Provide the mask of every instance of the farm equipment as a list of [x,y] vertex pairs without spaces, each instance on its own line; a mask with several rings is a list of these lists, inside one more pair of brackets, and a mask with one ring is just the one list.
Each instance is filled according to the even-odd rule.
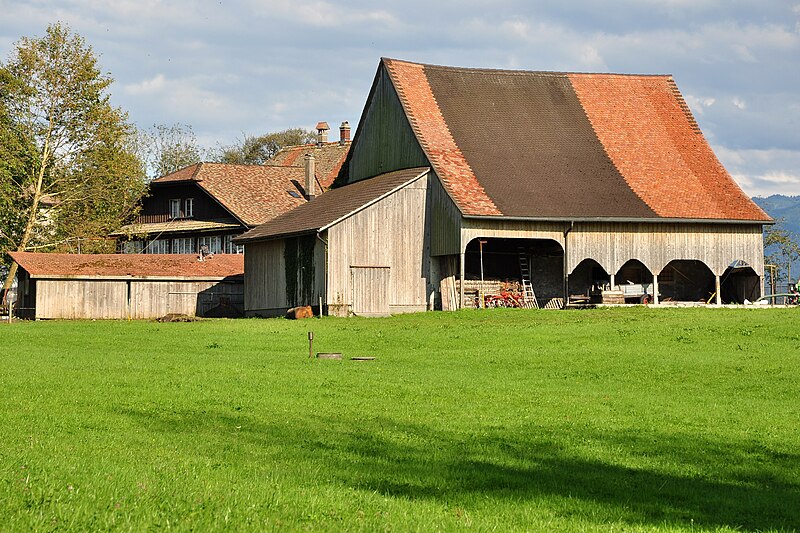
[[654,283],[640,283],[636,284],[630,282],[618,285],[618,290],[622,291],[626,303],[638,303],[647,304],[653,302],[654,287]]

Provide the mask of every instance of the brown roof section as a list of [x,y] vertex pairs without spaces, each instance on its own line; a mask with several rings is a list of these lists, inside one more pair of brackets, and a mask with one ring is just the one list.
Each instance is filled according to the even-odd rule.
[[430,170],[427,168],[415,168],[391,172],[333,189],[297,208],[253,229],[234,239],[235,243],[244,243],[312,232],[325,227],[340,219],[361,209],[371,202],[407,183],[413,181]]
[[201,262],[197,255],[175,254],[76,254],[13,252],[9,253],[15,261],[34,278],[79,278],[83,277],[96,278],[145,277],[170,278],[174,279],[186,277],[209,278],[223,278],[244,275],[244,255],[224,254],[215,255]]
[[769,221],[770,217],[746,196],[720,163],[706,141],[672,78],[668,76],[624,76],[585,74],[570,74],[569,78],[596,133],[614,164],[620,171],[633,191],[639,196],[661,217],[731,219]]
[[580,74],[443,67],[382,59],[416,136],[440,180],[465,216],[490,215],[529,217],[713,219],[759,221],[771,220],[739,188],[709,149],[670,76],[634,76],[607,74]]
[[[290,210],[299,205],[306,202],[302,185],[304,178],[304,169],[295,167],[278,165],[243,165],[216,163],[198,163],[157,179],[151,184],[169,183],[183,181],[194,181],[220,203],[224,207],[245,224],[252,227]],[[289,191],[299,193],[299,198],[292,196]]]
[[325,190],[329,189],[339,172],[347,156],[350,146],[350,142],[329,142],[321,145],[313,144],[284,147],[274,156],[269,160],[269,164],[276,165],[304,168],[304,160],[303,156],[307,153],[313,153],[315,158],[315,165],[317,182]]
[[423,150],[455,202],[464,213],[479,215],[497,215],[501,214],[476,177],[450,131],[426,77],[424,66],[385,58],[384,63],[387,68],[410,123]]

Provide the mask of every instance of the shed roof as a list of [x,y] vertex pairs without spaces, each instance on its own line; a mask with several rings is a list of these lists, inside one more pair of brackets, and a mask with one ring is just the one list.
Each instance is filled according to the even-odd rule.
[[200,262],[195,254],[75,254],[20,252],[10,252],[11,257],[33,278],[91,278],[95,279],[134,278],[166,278],[170,279],[189,278],[218,279],[244,275],[244,259],[242,254],[217,254]]
[[[153,186],[181,182],[195,182],[237,218],[249,226],[255,226],[306,202],[302,185],[304,178],[304,169],[296,167],[281,165],[245,165],[203,162],[192,165],[152,181]],[[289,191],[296,193],[294,197]]]
[[381,67],[386,69],[418,141],[434,169],[462,213],[467,216],[637,218],[646,219],[702,219],[768,222],[772,219],[748,198],[719,162],[701,132],[671,76],[567,73],[458,68],[428,65],[383,58]]
[[313,144],[290,146],[282,148],[269,160],[269,164],[275,165],[304,168],[304,155],[308,153],[314,153],[316,175],[317,181],[323,189],[327,190],[336,178],[348,154],[350,142],[331,142],[320,144]]
[[237,243],[244,243],[312,232],[327,227],[367,206],[371,203],[421,177],[431,169],[427,168],[414,168],[391,172],[366,180],[359,181],[342,187],[336,188],[293,210],[271,220],[232,240]]

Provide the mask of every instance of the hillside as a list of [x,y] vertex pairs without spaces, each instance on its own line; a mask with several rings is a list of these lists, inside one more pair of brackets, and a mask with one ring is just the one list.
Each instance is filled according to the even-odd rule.
[[800,236],[800,196],[787,196],[775,194],[768,197],[754,197],[753,201],[779,223],[781,227],[791,232],[796,236]]

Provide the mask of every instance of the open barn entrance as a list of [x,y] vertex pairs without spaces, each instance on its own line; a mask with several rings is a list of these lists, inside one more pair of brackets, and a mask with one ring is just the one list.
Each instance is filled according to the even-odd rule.
[[639,260],[631,259],[622,265],[612,278],[610,290],[603,298],[603,303],[650,303],[654,301],[654,277],[650,270]]
[[723,303],[742,304],[747,300],[753,302],[761,296],[761,282],[760,278],[754,270],[744,261],[738,260],[732,263],[725,271],[721,277],[721,297]]
[[703,262],[696,260],[673,260],[664,268],[658,276],[659,291],[663,302],[675,301],[682,302],[708,302],[715,293],[715,276]]
[[[560,244],[554,240],[544,239],[482,238],[475,238],[467,244],[465,255],[465,306],[481,306],[480,295],[485,297],[507,293],[515,296],[524,294],[523,281],[526,271],[539,307],[561,307],[563,298],[564,253]],[[489,298],[490,303],[495,300]]]
[[610,275],[606,271],[597,261],[587,258],[580,262],[569,275],[569,292],[571,301],[577,301],[579,298],[588,302],[591,296],[601,290],[610,286]]

